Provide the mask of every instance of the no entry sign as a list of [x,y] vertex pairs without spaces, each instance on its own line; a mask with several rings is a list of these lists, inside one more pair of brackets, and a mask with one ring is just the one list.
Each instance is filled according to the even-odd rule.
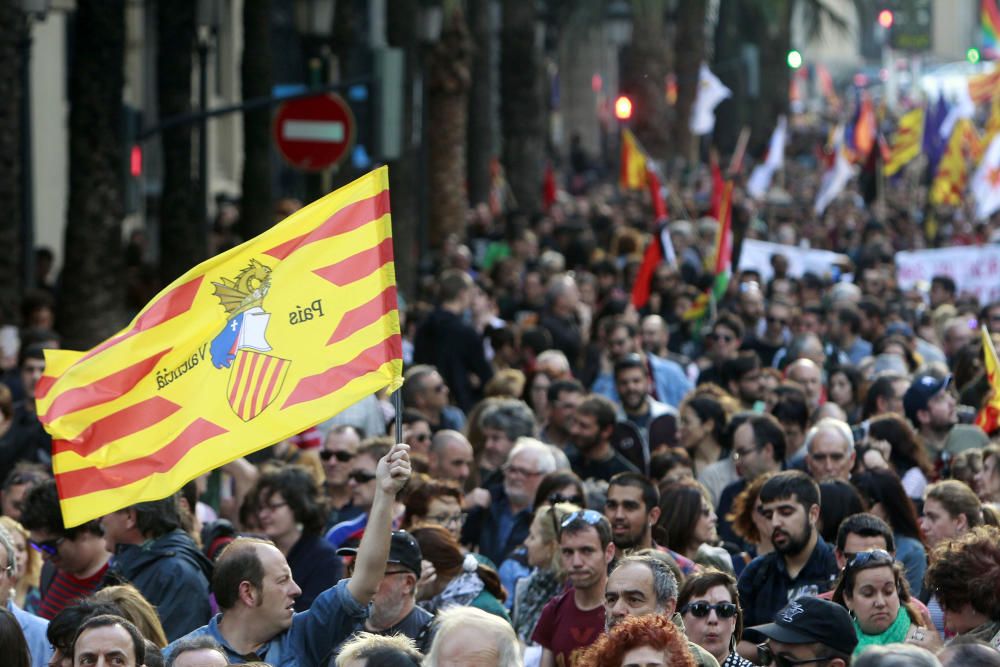
[[347,155],[355,140],[356,123],[350,107],[339,95],[330,93],[286,102],[279,107],[274,122],[275,141],[282,155],[293,167],[305,171],[321,171],[337,164]]

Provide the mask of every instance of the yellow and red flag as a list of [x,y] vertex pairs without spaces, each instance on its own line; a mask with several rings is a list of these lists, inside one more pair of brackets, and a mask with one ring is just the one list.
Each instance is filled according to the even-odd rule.
[[932,204],[958,206],[963,202],[969,175],[969,165],[975,155],[979,150],[980,138],[970,119],[961,118],[955,124],[944,154],[938,165],[937,173],[931,185],[929,199]]
[[998,371],[1000,367],[996,350],[988,330],[984,324],[981,330],[985,369],[986,374],[990,387],[990,391],[987,403],[981,407],[976,417],[975,423],[986,433],[990,434],[1000,427],[1000,375]]
[[193,478],[237,458],[301,432],[386,386],[395,391],[402,383],[402,355],[394,269],[387,169],[383,167],[309,205],[259,236],[188,271],[160,293],[124,330],[87,352],[46,350],[46,370],[35,391],[41,421],[53,438],[53,464],[65,525],[71,527],[132,504],[166,497]]
[[922,148],[925,113],[923,108],[916,108],[906,113],[900,118],[898,127],[892,139],[889,159],[885,164],[883,170],[885,177],[893,177],[907,164],[916,158],[920,153]]
[[631,190],[641,190],[647,188],[647,159],[634,134],[627,128],[622,131],[619,182],[621,188]]

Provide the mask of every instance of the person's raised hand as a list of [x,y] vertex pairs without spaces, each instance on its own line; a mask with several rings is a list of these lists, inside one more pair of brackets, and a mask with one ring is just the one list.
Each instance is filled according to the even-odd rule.
[[376,470],[376,478],[379,489],[393,496],[399,492],[410,478],[411,472],[411,467],[409,455],[409,445],[402,443],[396,443],[388,453],[378,462]]

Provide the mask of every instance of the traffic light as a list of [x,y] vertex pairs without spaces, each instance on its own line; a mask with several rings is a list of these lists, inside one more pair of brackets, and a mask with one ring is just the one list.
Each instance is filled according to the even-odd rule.
[[799,69],[802,65],[803,61],[801,53],[797,50],[794,49],[789,51],[786,58],[788,67],[792,69]]
[[972,47],[967,50],[966,55],[966,60],[972,64],[975,64],[979,62],[981,58],[981,55],[978,49],[974,47]]
[[615,101],[614,109],[616,118],[621,121],[626,121],[630,119],[632,115],[632,103],[629,97],[621,94]]
[[877,20],[879,25],[885,30],[889,30],[892,26],[894,22],[894,15],[892,11],[888,9],[884,9],[879,12]]

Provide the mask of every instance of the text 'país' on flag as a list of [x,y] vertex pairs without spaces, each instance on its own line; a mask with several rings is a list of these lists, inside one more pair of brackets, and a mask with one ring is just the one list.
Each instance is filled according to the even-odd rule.
[[46,371],[35,392],[40,420],[53,438],[53,463],[65,524],[71,527],[135,503],[164,498],[192,479],[223,464],[301,432],[386,386],[393,390],[401,386],[402,354],[397,305],[387,169],[383,167],[307,206],[254,239],[193,268],[161,292],[125,329],[88,352],[46,351]]

